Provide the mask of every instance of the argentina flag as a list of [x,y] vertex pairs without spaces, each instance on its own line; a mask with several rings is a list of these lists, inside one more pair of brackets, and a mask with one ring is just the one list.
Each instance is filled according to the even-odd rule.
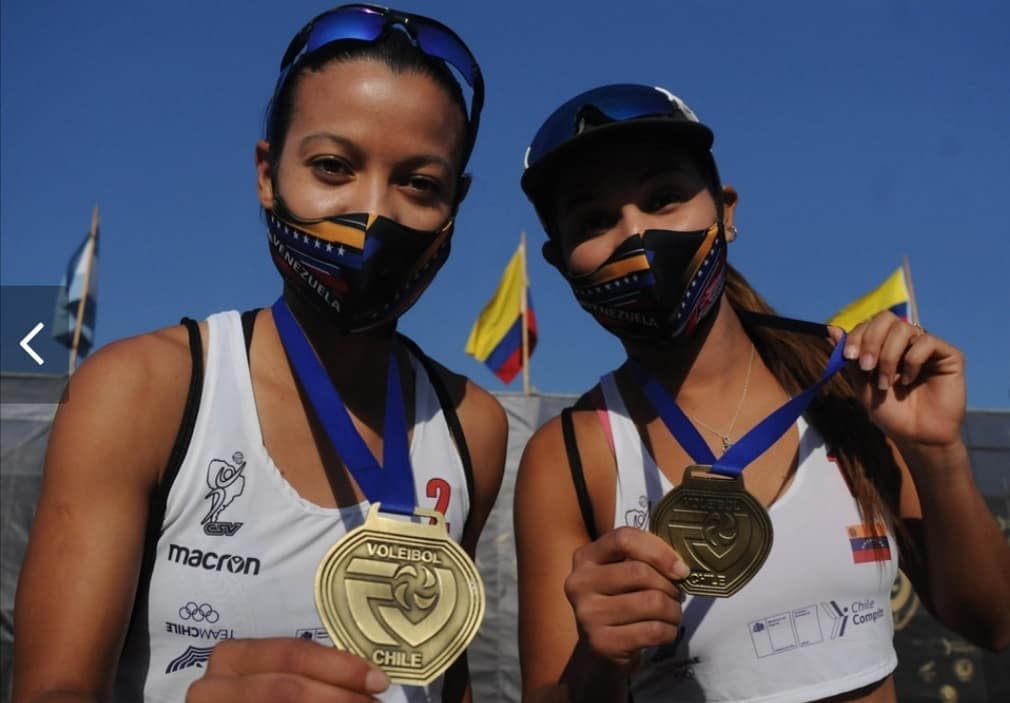
[[[94,338],[96,314],[98,250],[97,212],[91,232],[78,247],[71,258],[61,281],[53,319],[53,337],[69,348],[73,348],[77,322],[80,318],[81,325],[77,346],[77,357],[83,357],[90,351]],[[83,299],[83,308],[79,315],[79,308]]]

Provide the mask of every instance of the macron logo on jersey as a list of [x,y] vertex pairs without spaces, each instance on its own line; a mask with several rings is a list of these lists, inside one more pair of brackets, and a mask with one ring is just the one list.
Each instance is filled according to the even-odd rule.
[[169,544],[168,559],[173,562],[196,568],[201,568],[208,571],[226,571],[233,574],[258,575],[260,570],[260,559],[253,557],[248,557],[239,555],[225,554],[188,547],[173,543]]

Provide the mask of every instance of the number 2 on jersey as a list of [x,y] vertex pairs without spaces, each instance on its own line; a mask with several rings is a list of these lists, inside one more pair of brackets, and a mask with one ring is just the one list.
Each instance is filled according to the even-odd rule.
[[[432,478],[427,482],[426,493],[427,497],[436,499],[434,509],[446,517],[451,495],[451,488],[447,481],[441,478]],[[447,520],[446,525],[447,531],[451,528]]]

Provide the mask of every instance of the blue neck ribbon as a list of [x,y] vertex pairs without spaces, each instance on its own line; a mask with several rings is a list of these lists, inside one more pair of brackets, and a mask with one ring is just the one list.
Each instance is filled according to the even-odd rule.
[[388,366],[383,435],[383,456],[381,467],[355,427],[339,394],[302,329],[281,296],[272,306],[273,315],[283,346],[297,378],[309,399],[316,417],[323,427],[334,449],[343,461],[368,500],[381,503],[383,512],[412,515],[415,507],[414,486],[408,448],[406,418],[395,354],[391,349]]
[[[629,369],[667,428],[697,464],[711,467],[711,473],[732,477],[740,476],[745,467],[755,460],[777,441],[795,422],[812,400],[820,388],[846,363],[842,355],[846,338],[844,334],[830,357],[826,368],[819,380],[806,390],[786,402],[763,420],[733,445],[717,459],[694,425],[656,378],[634,359],[629,359]],[[802,321],[794,321],[787,318],[769,319],[764,316],[749,316],[760,322],[801,332],[827,335],[826,326]]]

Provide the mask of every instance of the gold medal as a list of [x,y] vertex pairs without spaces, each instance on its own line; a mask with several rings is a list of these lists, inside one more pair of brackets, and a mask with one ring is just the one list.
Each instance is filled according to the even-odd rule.
[[683,482],[668,493],[658,502],[652,512],[650,530],[672,546],[691,569],[691,574],[678,585],[687,593],[702,596],[729,597],[742,588],[759,570],[769,554],[773,539],[772,525],[766,509],[746,491],[741,475],[731,478],[708,474],[709,466],[689,466],[685,472]]
[[463,549],[450,538],[441,512],[415,508],[415,516],[426,518],[423,523],[379,517],[379,503],[372,503],[364,524],[346,534],[323,557],[315,578],[315,599],[320,618],[336,646],[362,656],[382,669],[396,685],[426,685],[443,673],[466,648],[476,634],[485,612],[484,587],[475,565]]

